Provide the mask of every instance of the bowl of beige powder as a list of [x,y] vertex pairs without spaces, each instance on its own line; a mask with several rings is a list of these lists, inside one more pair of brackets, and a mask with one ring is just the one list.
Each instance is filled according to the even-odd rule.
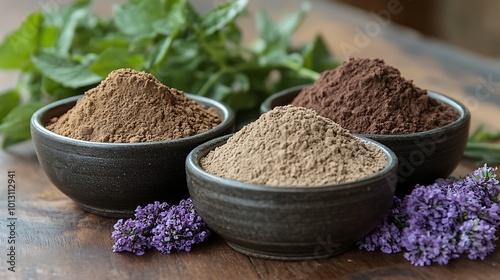
[[96,87],[89,90],[83,95],[72,97],[49,104],[36,112],[31,118],[31,132],[36,153],[41,167],[55,186],[84,210],[98,215],[114,217],[127,217],[132,216],[136,207],[157,201],[163,201],[175,204],[181,199],[188,197],[184,163],[188,153],[202,143],[234,131],[234,114],[228,106],[208,98],[187,94],[179,90],[165,86],[150,74],[129,69],[120,69],[114,71]]
[[351,58],[336,69],[324,71],[318,80],[312,84],[294,87],[275,94],[262,103],[261,112],[266,112],[275,107],[289,104],[312,109],[325,117],[330,118],[352,133],[372,139],[385,145],[395,152],[399,159],[397,195],[402,196],[411,192],[416,184],[431,184],[435,179],[448,177],[460,163],[467,141],[470,122],[470,112],[460,101],[439,93],[419,88],[410,80],[403,78],[399,70],[386,64],[381,59],[357,59]]
[[390,149],[370,139],[354,136],[331,120],[320,116],[314,110],[291,106],[275,107],[234,134],[214,139],[195,148],[187,157],[186,168],[189,191],[198,213],[212,230],[224,238],[232,248],[247,255],[272,259],[297,260],[323,258],[339,254],[349,249],[380,222],[392,203],[397,177],[397,158]]

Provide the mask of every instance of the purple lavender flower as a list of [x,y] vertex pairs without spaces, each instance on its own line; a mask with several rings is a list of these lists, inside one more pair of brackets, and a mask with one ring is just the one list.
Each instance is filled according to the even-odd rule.
[[485,165],[463,179],[448,178],[436,180],[433,184],[426,186],[417,185],[412,192],[401,201],[395,197],[395,202],[391,210],[378,227],[363,240],[358,243],[358,247],[368,250],[374,250],[379,249],[383,252],[390,253],[405,251],[404,257],[416,266],[429,265],[433,263],[446,264],[452,259],[456,258],[461,254],[465,254],[471,259],[482,259],[495,250],[496,230],[500,225],[500,184],[494,173],[495,169]]
[[401,235],[403,226],[400,221],[404,220],[400,212],[400,206],[401,200],[395,196],[389,213],[373,231],[362,240],[358,242],[358,246],[360,249],[364,249],[368,251],[374,251],[378,249],[387,254],[400,252],[402,250],[401,243]]
[[[141,223],[142,223],[144,228],[149,231],[155,227],[157,220],[162,212],[166,211],[170,208],[169,204],[165,202],[161,203],[157,201],[153,203],[149,204],[144,207],[138,206],[135,211],[135,219]],[[145,234],[149,235],[149,232]]]
[[483,260],[488,254],[493,252],[495,248],[495,244],[496,236],[495,238],[496,229],[492,225],[487,222],[483,220],[477,219],[472,220],[468,220],[462,224],[459,230],[459,253],[466,253],[471,260],[479,259]]
[[112,237],[116,243],[112,246],[113,252],[122,252],[127,251],[133,253],[137,255],[143,255],[146,250],[150,248],[149,241],[149,237],[144,235],[144,225],[140,222],[136,220],[130,219],[124,220],[120,218],[114,226],[114,230],[112,233]]
[[168,210],[161,213],[159,218],[158,218],[156,227],[151,230],[153,235],[151,245],[161,252],[164,253],[170,253],[174,250],[179,251],[183,250],[189,252],[192,245],[201,242],[211,234],[206,224],[202,221],[201,217],[196,214],[191,198],[186,200],[182,200],[178,206],[173,206]]
[[409,227],[403,231],[402,246],[405,250],[404,257],[416,266],[430,265],[433,261],[440,264],[447,264],[451,259],[459,257],[457,253],[455,253],[456,243],[453,233],[441,232],[425,231],[419,228]]
[[173,250],[181,250],[190,251],[192,245],[201,242],[210,235],[210,231],[195,210],[191,198],[181,201],[179,205],[170,207],[167,203],[154,202],[143,207],[137,206],[135,213],[135,219],[124,220],[120,218],[114,226],[114,230],[112,236],[115,242],[113,249],[114,252],[122,252],[126,251],[134,253],[137,255],[143,255],[147,249],[154,247],[164,253],[169,253]]
[[456,243],[454,238],[456,229],[454,221],[458,218],[459,214],[457,202],[449,197],[447,191],[451,189],[448,185],[440,185],[455,182],[450,180],[445,181],[440,181],[428,186],[421,186],[417,185],[411,195],[405,197],[401,205],[402,209],[406,214],[407,220],[407,225],[403,230],[401,241],[401,246],[407,251],[404,255],[411,263],[418,266],[427,265],[436,262],[443,264],[447,263],[450,259],[458,257],[454,252]]

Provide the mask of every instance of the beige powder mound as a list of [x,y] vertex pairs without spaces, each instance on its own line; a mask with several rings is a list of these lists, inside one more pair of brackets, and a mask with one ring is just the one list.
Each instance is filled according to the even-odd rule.
[[52,131],[61,135],[77,139],[97,142],[124,143],[159,141],[177,139],[195,135],[211,129],[218,125],[221,120],[214,108],[207,109],[187,97],[182,91],[165,86],[152,75],[145,72],[140,72],[130,69],[119,69],[110,73],[108,77],[96,87],[86,92],[84,97],[79,100],[76,105],[65,114],[58,118],[53,119],[47,128]]
[[383,169],[387,164],[386,156],[381,150],[354,137],[346,130],[331,120],[318,115],[314,110],[289,105],[275,108],[264,114],[257,120],[247,125],[228,139],[227,143],[217,148],[201,159],[201,166],[208,172],[224,178],[261,185],[276,186],[317,186],[354,181],[374,174]]

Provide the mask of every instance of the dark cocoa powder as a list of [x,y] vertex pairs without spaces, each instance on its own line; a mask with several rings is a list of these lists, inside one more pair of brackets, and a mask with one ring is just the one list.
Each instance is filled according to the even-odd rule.
[[293,105],[313,109],[323,116],[333,120],[353,133],[366,134],[405,134],[425,131],[441,127],[450,123],[458,118],[458,114],[450,107],[439,102],[427,95],[427,91],[414,85],[412,81],[403,78],[399,70],[386,64],[380,59],[360,59],[351,58],[336,69],[324,71],[316,82],[312,85],[304,88],[293,101]]

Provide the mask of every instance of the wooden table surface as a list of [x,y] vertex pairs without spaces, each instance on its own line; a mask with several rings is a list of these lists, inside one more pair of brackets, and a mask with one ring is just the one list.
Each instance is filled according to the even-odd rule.
[[[54,187],[40,168],[31,143],[27,142],[7,151],[0,151],[1,205],[0,215],[1,229],[0,279],[246,279],[500,279],[500,248],[483,261],[471,261],[463,258],[456,260],[445,266],[414,267],[399,254],[388,255],[377,252],[368,252],[355,249],[336,257],[318,261],[300,261],[294,262],[272,261],[246,256],[232,250],[221,238],[214,236],[204,243],[194,247],[191,253],[182,252],[166,255],[153,251],[139,257],[128,253],[113,253],[111,249],[113,242],[110,236],[116,219],[105,218],[84,212]],[[325,0],[312,0],[311,11],[295,38],[298,42],[311,40],[316,33],[322,33],[336,56],[345,59],[349,49],[354,56],[386,59],[386,63],[400,69],[404,77],[411,79],[418,85],[459,99],[468,106],[472,114],[472,128],[483,122],[490,128],[500,130],[500,63],[491,59],[483,58],[422,36],[410,30],[376,20],[373,15]],[[15,171],[17,181],[16,196],[16,273],[8,272],[7,189],[6,184],[8,171]],[[39,8],[43,1],[1,1],[0,33],[2,37],[17,26],[29,12]],[[249,41],[255,33],[253,13],[257,7],[262,7],[276,18],[298,9],[301,1],[274,0],[270,1],[252,1],[250,16],[240,22]],[[0,72],[0,91],[15,85],[15,73]],[[452,175],[459,176],[467,174],[475,168],[474,163],[464,160]],[[101,0],[96,9],[105,14],[110,12],[110,2]],[[202,6],[209,7],[218,1],[193,1]],[[360,30],[366,32],[365,41],[361,40]],[[400,1],[402,9],[406,1]]]

